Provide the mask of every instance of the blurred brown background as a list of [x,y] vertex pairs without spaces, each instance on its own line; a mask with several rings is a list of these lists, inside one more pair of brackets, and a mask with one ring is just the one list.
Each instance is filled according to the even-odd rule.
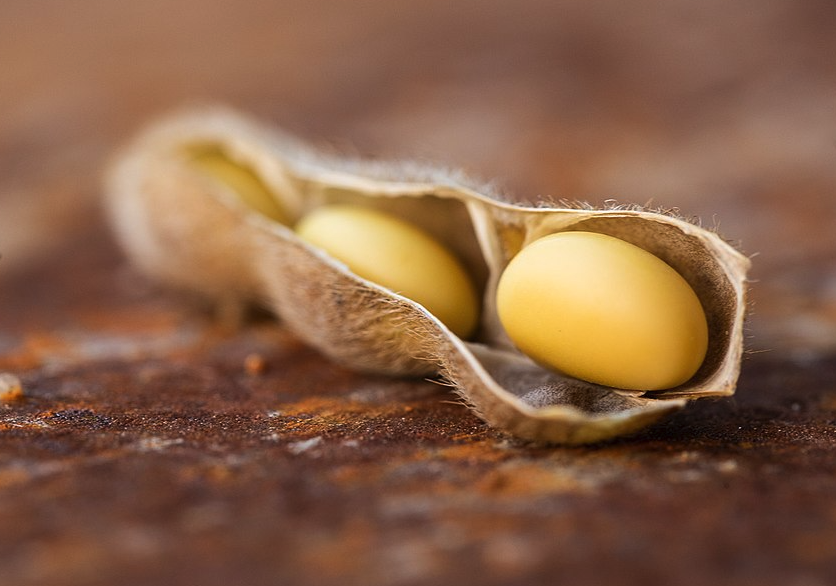
[[[0,17],[0,368],[20,375],[30,399],[4,408],[0,425],[0,575],[5,583],[124,583],[235,583],[281,583],[537,583],[562,576],[581,582],[818,585],[836,580],[836,465],[831,461],[836,417],[836,68],[836,4],[828,0],[583,2],[578,1],[262,1],[33,2],[3,0]],[[210,320],[131,272],[114,246],[98,210],[100,172],[114,149],[152,117],[184,104],[208,101],[230,104],[320,144],[371,157],[414,157],[457,166],[497,183],[520,200],[544,195],[602,203],[607,199],[672,208],[718,229],[754,258],[750,350],[737,399],[701,405],[633,440],[596,448],[539,450],[510,443],[420,384],[362,378],[330,365],[274,327],[261,324],[237,334],[215,332]],[[268,421],[279,402],[342,423],[308,427]],[[240,373],[242,359],[253,351],[267,358],[262,378]],[[378,391],[360,401],[338,398],[368,387]],[[325,395],[333,404],[305,404]]]
[[497,182],[522,200],[545,195],[601,202],[607,199],[677,208],[719,228],[751,255],[757,252],[754,327],[758,347],[834,343],[833,283],[824,273],[832,269],[836,237],[828,228],[836,208],[836,10],[829,1],[673,2],[464,2],[387,3],[374,0],[346,2],[191,2],[182,1],[124,5],[105,2],[3,3],[0,14],[0,228],[6,273],[38,250],[62,242],[58,232],[89,221],[98,192],[97,175],[110,151],[152,116],[191,102],[218,101],[253,113],[312,140],[368,156],[424,158],[458,166]]

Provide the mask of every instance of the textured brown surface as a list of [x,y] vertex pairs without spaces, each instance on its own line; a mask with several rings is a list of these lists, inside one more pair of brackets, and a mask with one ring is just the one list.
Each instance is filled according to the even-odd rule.
[[[520,584],[559,583],[824,585],[836,582],[836,230],[836,39],[836,10],[831,2],[635,3],[533,2],[306,2],[215,4],[181,1],[122,4],[100,1],[43,5],[14,0],[0,4],[0,370],[13,373],[23,382],[26,398],[0,406],[0,584]],[[363,377],[330,364],[261,315],[241,330],[225,330],[188,300],[154,287],[126,265],[98,214],[98,173],[108,154],[149,116],[192,99],[216,99],[255,113],[314,140],[346,141],[366,155],[422,155],[498,179],[521,198],[539,194],[675,206],[720,228],[755,257],[750,350],[735,398],[701,402],[634,438],[589,448],[531,448],[489,430],[434,383]]]

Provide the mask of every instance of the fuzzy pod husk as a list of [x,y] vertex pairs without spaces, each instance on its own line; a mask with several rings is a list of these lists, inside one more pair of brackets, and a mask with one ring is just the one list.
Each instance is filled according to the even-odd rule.
[[[742,356],[748,259],[713,232],[671,215],[636,208],[593,209],[580,205],[543,205],[534,207],[508,203],[488,188],[474,183],[460,173],[409,163],[389,164],[348,159],[319,152],[281,132],[230,110],[212,107],[180,112],[154,123],[117,155],[106,176],[106,199],[115,232],[133,262],[151,276],[168,284],[196,291],[226,305],[257,303],[269,308],[302,339],[332,359],[357,370],[403,376],[440,376],[484,421],[518,438],[539,442],[571,444],[590,443],[633,432],[701,397],[733,394]],[[675,388],[645,393],[599,386],[546,370],[515,350],[498,322],[494,299],[498,279],[509,260],[527,244],[544,235],[565,230],[581,230],[604,233],[638,245],[670,264],[688,281],[704,306],[709,328],[709,349],[704,363],[691,380]],[[472,340],[462,340],[419,304],[355,275],[345,265],[299,239],[290,227],[269,219],[243,204],[234,192],[201,173],[190,161],[190,149],[203,144],[219,149],[231,160],[256,174],[294,222],[319,205],[345,203],[383,210],[425,229],[459,256],[483,295],[480,327]]]

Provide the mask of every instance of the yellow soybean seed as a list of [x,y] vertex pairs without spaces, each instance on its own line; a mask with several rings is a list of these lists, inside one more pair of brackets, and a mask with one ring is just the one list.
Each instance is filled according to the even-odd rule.
[[287,215],[265,184],[251,169],[232,160],[220,149],[209,146],[194,149],[192,162],[205,174],[233,191],[243,203],[254,210],[282,224],[290,224]]
[[704,311],[694,291],[681,275],[659,258],[636,246],[611,236],[588,232],[563,232],[541,238],[523,249],[508,265],[499,282],[497,296],[499,317],[509,336],[519,349],[537,362],[579,379],[617,388],[640,390],[657,390],[675,387],[691,378],[703,363],[708,346],[708,330]]
[[453,253],[427,233],[417,227],[389,214],[366,208],[347,205],[331,205],[318,208],[301,220],[296,229],[299,236],[344,263],[357,275],[391,290],[419,303],[446,325],[457,335],[464,338],[472,334],[478,321],[479,303],[475,288],[466,270]]

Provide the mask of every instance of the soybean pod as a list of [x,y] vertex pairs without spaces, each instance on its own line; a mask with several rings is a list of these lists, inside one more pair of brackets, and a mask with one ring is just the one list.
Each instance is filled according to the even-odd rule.
[[[542,443],[585,444],[635,432],[697,398],[733,394],[740,371],[748,259],[714,232],[672,215],[630,206],[596,210],[581,204],[527,206],[509,203],[493,191],[458,172],[408,163],[370,162],[324,154],[267,125],[220,107],[180,112],[152,124],[117,156],[106,179],[107,203],[114,230],[131,260],[152,277],[228,305],[263,304],[297,335],[331,359],[356,370],[400,376],[434,376],[448,382],[469,407],[490,424],[515,437]],[[585,241],[576,253],[561,245],[543,255],[543,243],[555,238]],[[537,288],[544,286],[551,303],[539,313],[519,310],[540,303]],[[621,279],[602,285],[594,279],[620,271]],[[568,262],[574,254],[590,255],[585,265]],[[590,251],[590,242],[603,243],[603,253]],[[569,325],[565,316],[588,315]],[[550,278],[568,288],[549,289]]]

